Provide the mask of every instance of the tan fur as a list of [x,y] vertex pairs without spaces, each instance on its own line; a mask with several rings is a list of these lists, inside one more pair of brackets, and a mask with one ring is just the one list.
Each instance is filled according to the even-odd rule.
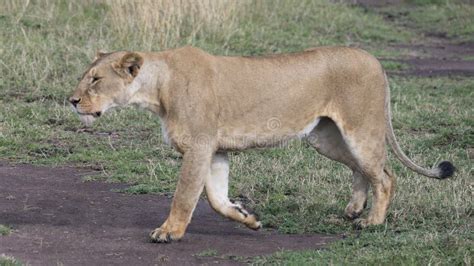
[[164,135],[170,144],[183,154],[183,165],[169,216],[162,226],[152,232],[151,237],[158,242],[165,242],[183,237],[201,192],[205,187],[211,206],[219,213],[257,230],[261,226],[255,215],[249,214],[240,204],[230,202],[227,195],[228,183],[228,165],[226,151],[277,145],[295,139],[306,139],[318,152],[349,167],[353,172],[353,194],[345,212],[348,217],[353,219],[359,217],[365,207],[369,185],[373,188],[374,201],[367,219],[357,221],[363,226],[383,223],[390,200],[394,196],[395,177],[385,165],[386,157],[385,140],[387,135],[392,145],[399,146],[394,139],[390,120],[388,86],[384,72],[379,62],[374,57],[359,49],[334,47],[315,48],[305,52],[254,58],[250,57],[230,57],[214,56],[195,48],[187,47],[156,53],[134,53],[130,52],[100,53],[84,75],[71,99],[84,121],[88,123],[111,107],[136,104],[157,113],[162,121]]

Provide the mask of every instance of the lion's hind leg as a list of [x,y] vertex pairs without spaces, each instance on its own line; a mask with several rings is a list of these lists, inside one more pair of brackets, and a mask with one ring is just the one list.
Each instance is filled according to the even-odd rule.
[[395,190],[395,177],[384,169],[377,174],[370,175],[370,182],[372,186],[373,194],[373,199],[371,208],[368,217],[365,219],[360,219],[357,221],[357,225],[362,228],[370,225],[374,225],[381,224],[384,222],[388,208],[393,197]]
[[357,171],[362,174],[360,179],[365,178],[366,182],[371,184],[373,196],[371,208],[368,217],[365,219],[360,219],[356,222],[358,226],[363,227],[370,225],[375,225],[383,223],[392,198],[395,192],[395,177],[386,165],[386,151],[383,131],[380,131],[379,135],[374,134],[373,138],[369,139],[366,138],[363,132],[358,134],[355,132],[349,136],[346,136],[350,144],[351,152],[357,160]]
[[369,186],[367,178],[358,171],[358,164],[342,136],[341,132],[335,123],[329,118],[325,117],[320,120],[318,125],[314,128],[308,137],[309,143],[321,154],[329,158],[342,163],[349,167],[353,171],[352,182],[352,193],[350,201],[345,209],[345,216],[351,219],[355,219],[360,216],[366,206]]
[[352,192],[351,199],[345,209],[345,216],[352,220],[357,218],[361,215],[367,204],[368,191],[369,187],[369,183],[366,177],[365,177],[359,172],[354,170],[352,178]]
[[256,230],[261,228],[261,224],[256,215],[250,213],[238,202],[233,203],[229,200],[228,195],[229,162],[226,153],[217,153],[212,160],[211,169],[211,175],[208,176],[205,181],[205,187],[208,200],[212,208],[223,216],[242,223],[252,229]]

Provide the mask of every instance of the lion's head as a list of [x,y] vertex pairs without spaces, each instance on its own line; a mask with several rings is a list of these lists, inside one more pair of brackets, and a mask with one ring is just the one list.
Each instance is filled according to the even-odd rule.
[[73,94],[68,100],[72,105],[74,110],[79,114],[81,121],[88,126],[91,125],[96,118],[101,116],[104,112],[113,107],[126,104],[130,96],[130,86],[135,78],[138,74],[144,60],[139,54],[132,52],[116,52],[112,53],[98,53],[95,59],[88,69],[83,75]]

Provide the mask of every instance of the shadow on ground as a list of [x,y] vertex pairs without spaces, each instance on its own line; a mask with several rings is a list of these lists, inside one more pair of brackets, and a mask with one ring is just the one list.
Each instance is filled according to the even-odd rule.
[[219,216],[203,200],[199,203],[192,222],[185,237],[182,241],[169,244],[154,244],[149,242],[148,233],[162,222],[168,214],[171,198],[155,195],[130,195],[111,191],[127,187],[123,184],[110,184],[98,182],[83,182],[81,176],[98,173],[69,167],[58,168],[38,167],[27,165],[19,165],[13,166],[0,161],[0,224],[5,224],[13,227],[13,234],[0,237],[0,253],[12,256],[24,263],[35,265],[71,264],[92,265],[119,264],[123,265],[144,264],[205,264],[218,262],[225,264],[239,264],[253,256],[270,254],[280,250],[296,250],[320,248],[339,237],[318,235],[284,235],[269,231],[253,232]]

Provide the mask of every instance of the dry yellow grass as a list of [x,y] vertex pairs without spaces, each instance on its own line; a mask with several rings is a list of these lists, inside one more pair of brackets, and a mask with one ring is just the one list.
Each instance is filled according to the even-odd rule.
[[65,9],[70,13],[75,13],[79,10],[99,4],[108,6],[104,15],[103,22],[104,29],[122,46],[138,47],[144,50],[158,50],[195,43],[196,39],[214,40],[216,38],[225,42],[238,30],[239,21],[243,16],[245,8],[250,6],[250,1],[221,0],[217,1],[209,0],[88,0],[77,2],[72,1],[64,2],[57,0],[42,0],[32,1],[4,0],[0,9],[0,13],[15,14],[17,23],[23,18],[25,14],[29,13],[38,6],[42,6],[41,10],[33,11],[36,15],[47,21],[60,11]]
[[171,0],[148,0],[134,1],[122,0],[118,1],[110,0],[105,0],[110,9],[108,16],[111,25],[117,33],[119,39],[125,42],[133,42],[140,41],[142,47],[149,50],[153,48],[163,49],[173,47],[183,43],[191,44],[195,39],[201,35],[206,34],[206,38],[212,37],[212,35],[229,36],[234,32],[238,24],[239,13],[246,2],[241,1],[223,0],[218,1],[206,0],[193,1],[179,0],[175,1]]

